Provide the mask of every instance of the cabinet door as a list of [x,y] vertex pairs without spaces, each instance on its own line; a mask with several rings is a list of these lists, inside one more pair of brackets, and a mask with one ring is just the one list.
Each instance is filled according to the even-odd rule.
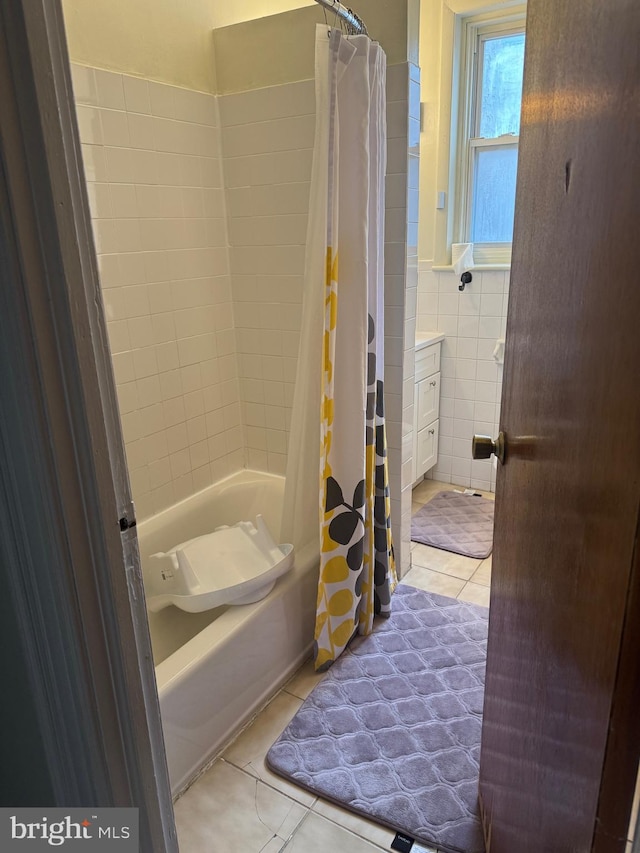
[[419,382],[417,386],[417,410],[416,427],[419,432],[438,418],[439,414],[440,382],[440,372]]
[[416,351],[415,356],[415,380],[417,384],[423,379],[440,371],[440,363],[441,343],[437,343]]
[[416,465],[417,477],[421,476],[437,463],[437,458],[439,426],[439,421],[435,421],[419,432],[417,436],[417,448]]

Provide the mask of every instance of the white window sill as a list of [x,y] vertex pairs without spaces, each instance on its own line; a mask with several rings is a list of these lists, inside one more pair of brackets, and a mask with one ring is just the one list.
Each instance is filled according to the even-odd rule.
[[[479,272],[484,271],[510,271],[511,267],[511,264],[497,264],[477,264],[469,268],[470,272],[477,271]],[[432,270],[435,272],[454,272],[454,267],[451,265],[433,265]]]

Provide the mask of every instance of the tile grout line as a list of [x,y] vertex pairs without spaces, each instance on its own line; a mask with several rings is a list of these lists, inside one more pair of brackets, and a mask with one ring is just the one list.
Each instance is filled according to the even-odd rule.
[[[262,784],[274,792],[290,800],[304,809],[312,810],[319,797],[314,797],[312,804],[308,806],[293,797],[274,785],[268,779],[251,774],[246,768],[253,765],[251,761],[242,766],[237,765],[227,758],[222,756],[216,760],[227,764],[245,775],[251,780]],[[311,792],[309,796],[314,796]]]

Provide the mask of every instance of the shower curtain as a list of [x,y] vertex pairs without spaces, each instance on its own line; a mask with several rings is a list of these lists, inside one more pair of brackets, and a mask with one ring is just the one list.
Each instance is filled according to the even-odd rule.
[[328,669],[355,633],[366,634],[372,630],[374,615],[390,615],[391,594],[397,582],[391,538],[390,507],[383,396],[384,181],[386,165],[386,57],[380,46],[363,35],[346,37],[338,30],[319,24],[316,31],[316,128],[307,241],[302,331],[289,446],[282,537],[299,549],[320,538],[320,568],[315,636],[315,665],[318,670]]

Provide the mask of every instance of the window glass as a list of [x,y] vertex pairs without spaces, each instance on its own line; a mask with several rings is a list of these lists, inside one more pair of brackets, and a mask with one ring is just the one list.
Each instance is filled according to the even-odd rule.
[[478,148],[475,152],[475,159],[471,232],[471,241],[475,243],[490,243],[511,242],[513,237],[517,160],[517,144]]
[[483,41],[479,137],[492,138],[511,133],[518,136],[520,129],[520,116],[522,92],[525,36],[523,32],[501,37],[489,38]]

